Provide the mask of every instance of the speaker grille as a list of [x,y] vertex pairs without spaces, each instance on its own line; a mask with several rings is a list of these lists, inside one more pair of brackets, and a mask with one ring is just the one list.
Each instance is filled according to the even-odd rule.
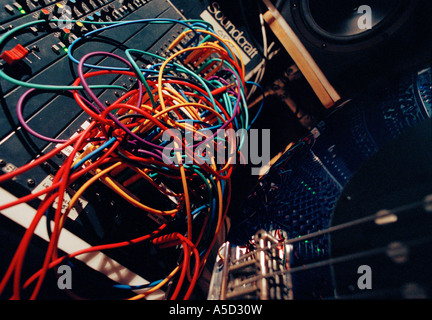
[[[297,29],[312,44],[319,47],[324,47],[331,51],[352,51],[363,50],[370,46],[374,46],[379,43],[388,39],[404,26],[410,17],[412,18],[414,10],[421,8],[418,0],[409,1],[397,0],[334,0],[330,1],[318,0],[291,0],[289,10]],[[362,8],[370,9],[370,17],[368,12]]]
[[403,1],[393,0],[382,0],[378,1],[374,0],[342,0],[332,1],[306,0],[300,2],[301,13],[306,23],[311,30],[324,38],[333,41],[353,41],[368,38],[390,23],[398,18],[398,13],[404,6]]

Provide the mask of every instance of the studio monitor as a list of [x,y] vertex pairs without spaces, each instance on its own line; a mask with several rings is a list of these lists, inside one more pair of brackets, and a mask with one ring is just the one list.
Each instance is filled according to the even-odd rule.
[[[334,0],[330,1],[316,0],[263,0],[265,4],[277,21],[277,15],[284,20],[321,71],[330,84],[341,97],[348,98],[355,94],[365,87],[384,77],[390,77],[394,74],[430,62],[432,38],[431,25],[431,0]],[[281,42],[285,42],[286,36],[278,37]]]

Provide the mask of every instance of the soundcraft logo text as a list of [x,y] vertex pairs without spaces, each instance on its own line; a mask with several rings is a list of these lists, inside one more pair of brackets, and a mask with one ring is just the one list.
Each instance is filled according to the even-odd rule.
[[[245,63],[246,64],[257,55],[258,51],[246,38],[244,34],[244,31],[240,31],[236,26],[224,13],[221,9],[219,3],[214,2],[207,7],[207,11],[205,11],[200,15],[205,20],[212,23],[213,27],[218,34],[223,37],[227,35],[236,42],[239,47],[247,56]],[[215,23],[219,24],[219,29],[218,27]]]

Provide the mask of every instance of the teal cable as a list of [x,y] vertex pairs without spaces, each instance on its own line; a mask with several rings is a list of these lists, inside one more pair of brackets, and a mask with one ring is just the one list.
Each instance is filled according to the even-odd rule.
[[[0,77],[18,86],[37,89],[42,90],[65,91],[70,90],[80,90],[85,89],[81,86],[59,85],[54,85],[38,84],[21,81],[11,77],[4,72],[3,69],[0,69]],[[4,41],[18,31],[34,25],[48,22],[44,20],[37,20],[15,27],[4,34],[0,38],[0,48]],[[126,90],[123,86],[109,85],[94,85],[90,87],[93,89],[111,89]]]

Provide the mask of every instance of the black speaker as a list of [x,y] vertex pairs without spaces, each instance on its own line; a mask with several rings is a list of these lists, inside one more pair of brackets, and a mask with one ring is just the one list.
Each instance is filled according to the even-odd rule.
[[432,1],[428,0],[323,0],[277,0],[272,3],[289,25],[315,61],[331,84],[342,97],[346,98],[356,94],[360,88],[370,85],[384,77],[391,77],[393,74],[411,69],[430,62],[432,38],[431,25],[431,5]]

